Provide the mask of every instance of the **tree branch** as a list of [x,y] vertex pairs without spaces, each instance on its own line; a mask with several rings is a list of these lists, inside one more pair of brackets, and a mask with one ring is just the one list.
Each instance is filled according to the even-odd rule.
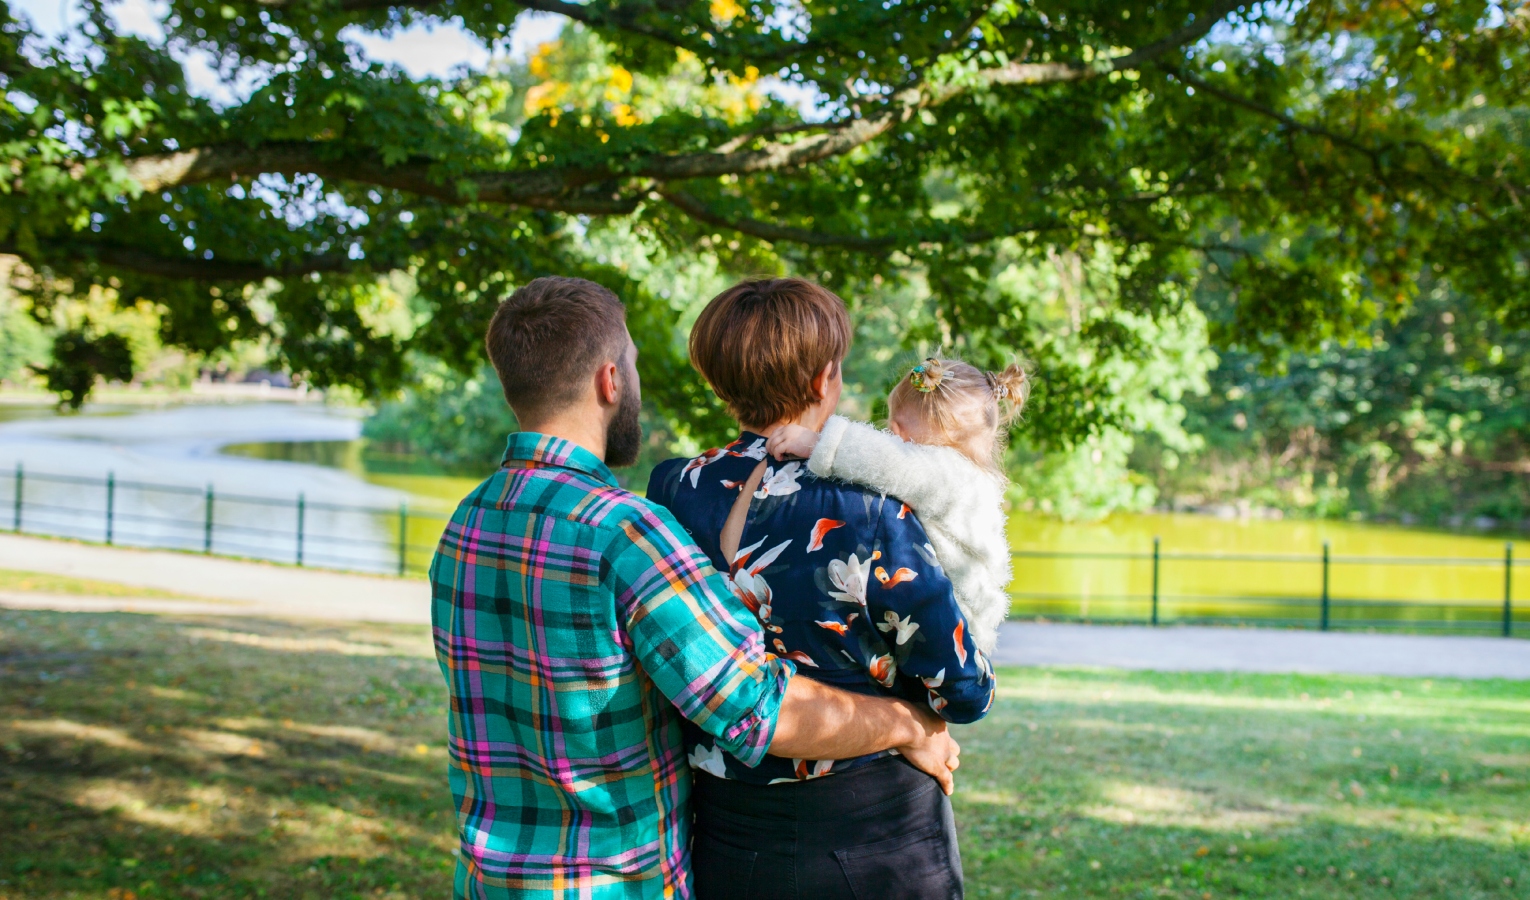
[[310,274],[346,271],[369,265],[367,260],[354,260],[342,255],[311,256],[291,263],[272,265],[260,262],[161,256],[152,252],[119,245],[65,242],[40,242],[37,249],[42,253],[31,252],[11,243],[0,244],[0,253],[19,257],[35,267],[62,256],[76,262],[93,262],[146,275],[202,282],[257,281],[268,277],[287,278]]
[[[704,43],[685,39],[640,21],[635,12],[616,3],[607,7],[607,14],[602,14],[600,9],[588,5],[560,0],[514,0],[516,5],[528,10],[558,14],[593,28],[607,28],[640,35],[671,46],[694,52],[712,49]],[[343,12],[367,13],[397,8],[408,8],[422,11],[449,5],[441,0],[338,0],[335,5]],[[261,6],[272,8],[284,8],[294,6],[294,0],[258,0]]]
[[1060,61],[1037,63],[1013,62],[1005,66],[979,72],[980,79],[987,85],[1030,86],[1094,78],[1114,72],[1138,68],[1172,50],[1194,42],[1205,36],[1219,21],[1245,4],[1248,0],[1219,0],[1210,9],[1196,16],[1195,21],[1157,41],[1120,56],[1096,60],[1090,63],[1079,61]]
[[331,146],[313,142],[281,142],[251,147],[227,144],[126,159],[127,172],[148,192],[225,177],[261,174],[313,174],[327,179],[366,183],[453,203],[480,202],[528,206],[578,214],[619,215],[633,212],[638,201],[611,191],[586,190],[592,185],[617,179],[642,178],[666,181],[780,170],[803,166],[846,153],[882,134],[913,114],[912,104],[885,109],[873,116],[827,127],[829,131],[789,143],[769,142],[757,149],[643,157],[632,162],[580,168],[551,168],[504,172],[469,173],[458,183],[435,178],[430,161],[411,161],[389,167],[376,160],[339,159]]
[[992,232],[981,232],[869,237],[828,233],[775,224],[748,217],[728,216],[711,208],[693,195],[681,190],[658,190],[653,193],[694,220],[773,242],[786,242],[825,247],[842,247],[852,250],[871,253],[886,252],[902,246],[915,245],[924,246],[955,241],[975,244],[1024,233],[1063,230],[1065,226],[1026,224]]
[[681,190],[661,190],[654,193],[694,220],[710,225],[735,231],[772,242],[782,241],[813,246],[838,246],[861,251],[874,252],[890,250],[897,244],[896,238],[869,238],[825,233],[775,224],[751,218],[728,217],[710,208],[693,195]]
[[1178,70],[1165,68],[1166,71],[1184,84],[1262,116],[1275,120],[1290,129],[1324,137],[1340,145],[1360,153],[1374,160],[1379,152],[1376,148],[1368,147],[1348,137],[1317,126],[1302,122],[1282,113],[1192,75],[1186,74]]
[[574,214],[625,215],[635,210],[638,201],[606,192],[579,189],[613,176],[610,170],[562,170],[554,169],[472,174],[453,184],[434,177],[430,161],[415,161],[389,166],[375,160],[342,159],[333,155],[333,147],[314,142],[276,142],[253,147],[226,144],[126,159],[127,172],[147,193],[215,179],[265,174],[312,174],[330,180],[364,183],[456,204],[475,201],[543,208]]

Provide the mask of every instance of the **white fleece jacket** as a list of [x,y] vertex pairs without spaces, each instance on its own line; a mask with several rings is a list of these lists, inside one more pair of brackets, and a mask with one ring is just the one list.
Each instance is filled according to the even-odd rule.
[[916,511],[943,570],[953,583],[957,601],[967,619],[975,643],[986,655],[994,650],[1000,626],[1009,609],[1010,555],[1002,506],[1003,484],[953,448],[907,443],[893,434],[834,415],[825,424],[807,467],[816,475],[857,483],[900,499]]

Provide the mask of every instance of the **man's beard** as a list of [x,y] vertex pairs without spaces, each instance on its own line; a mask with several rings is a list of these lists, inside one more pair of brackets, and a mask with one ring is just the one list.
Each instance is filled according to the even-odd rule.
[[640,421],[641,402],[635,385],[632,381],[624,379],[623,393],[614,418],[607,428],[606,437],[605,464],[613,468],[629,466],[637,462],[642,442],[642,431]]

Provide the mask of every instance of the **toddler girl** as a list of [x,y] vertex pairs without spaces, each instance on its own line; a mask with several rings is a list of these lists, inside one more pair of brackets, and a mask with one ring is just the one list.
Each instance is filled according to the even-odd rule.
[[1022,410],[1031,386],[1023,366],[1014,363],[1000,372],[986,372],[956,359],[930,358],[915,366],[893,389],[889,397],[889,432],[832,415],[819,434],[799,425],[783,426],[770,437],[766,449],[775,457],[805,457],[813,474],[858,483],[897,498],[917,512],[940,564],[953,584],[957,601],[966,616],[974,643],[986,654],[991,653],[1009,606],[1010,557],[1002,503],[1006,482],[1001,465],[1001,432]]

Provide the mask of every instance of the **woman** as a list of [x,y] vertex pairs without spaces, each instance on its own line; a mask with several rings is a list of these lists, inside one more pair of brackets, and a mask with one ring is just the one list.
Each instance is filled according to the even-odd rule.
[[[946,579],[913,512],[898,500],[841,482],[816,478],[800,462],[771,460],[764,451],[768,434],[789,423],[820,430],[838,402],[842,385],[840,367],[850,344],[851,326],[842,300],[821,287],[795,278],[742,283],[711,300],[691,334],[691,360],[741,424],[739,437],[726,447],[659,465],[650,481],[648,497],[670,509],[761,620],[768,647],[796,663],[798,674],[851,690],[902,697],[959,724],[985,715],[996,687],[991,668],[972,640]],[[790,760],[771,757],[752,769],[731,758],[698,729],[686,729],[694,777],[692,869],[698,900],[745,898],[960,898],[961,870],[949,800],[932,779],[888,752],[851,760]]]

